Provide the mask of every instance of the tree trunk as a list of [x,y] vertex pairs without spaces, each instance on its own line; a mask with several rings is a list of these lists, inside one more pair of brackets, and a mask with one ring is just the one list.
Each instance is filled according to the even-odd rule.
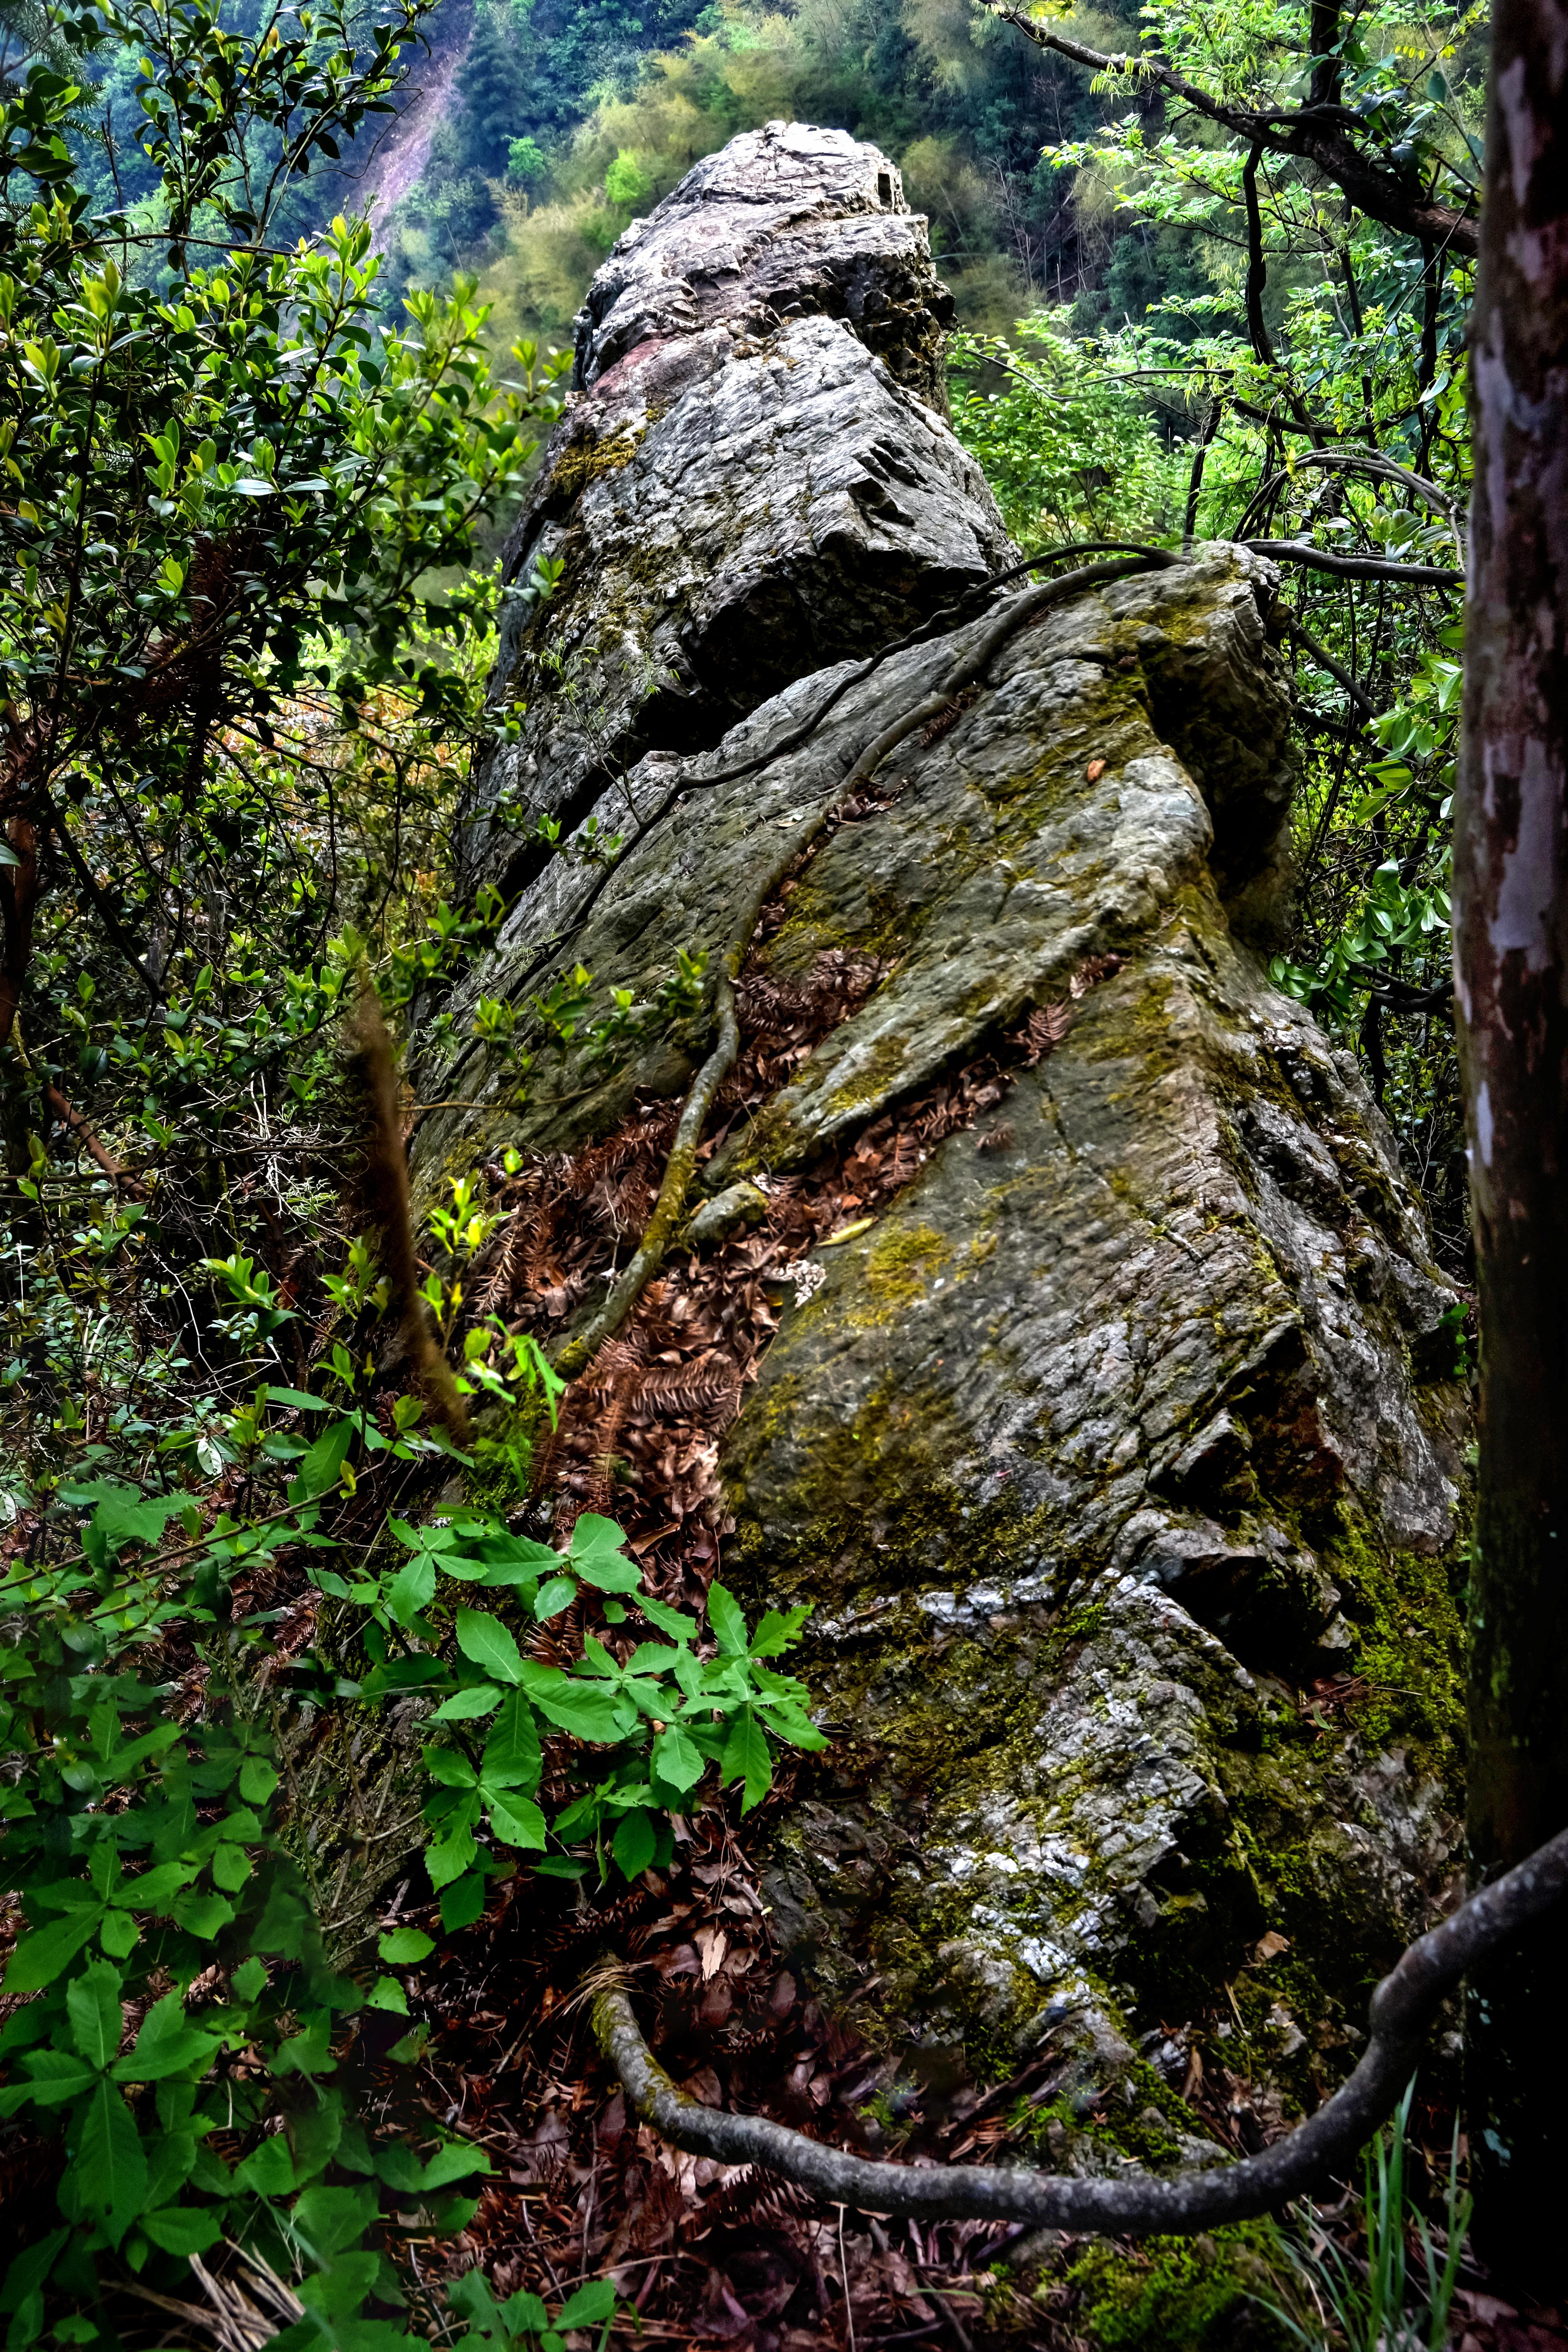
[[[1468,1104],[1482,1353],[1480,1488],[1473,1570],[1468,1831],[1473,1883],[1492,1875],[1568,1822],[1568,1226],[1563,1210],[1568,1167],[1568,12],[1559,0],[1501,0],[1495,21],[1479,287],[1472,331],[1476,455],[1464,744],[1456,830],[1456,977]],[[1471,1983],[1467,2021],[1468,2125],[1478,2184],[1477,2241],[1504,2289],[1553,2298],[1568,2288],[1568,2235],[1562,2227],[1568,2053],[1561,2021],[1562,1918]]]

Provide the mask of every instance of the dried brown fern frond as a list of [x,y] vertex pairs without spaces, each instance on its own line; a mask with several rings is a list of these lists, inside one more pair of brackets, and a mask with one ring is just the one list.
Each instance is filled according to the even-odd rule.
[[1074,973],[1069,984],[1070,994],[1075,999],[1080,999],[1091,989],[1113,975],[1122,968],[1125,959],[1119,954],[1108,953],[1087,958]]
[[921,740],[923,746],[930,746],[952,728],[963,715],[977,699],[980,689],[977,683],[971,685],[956,695],[927,722],[921,732]]
[[740,1382],[740,1369],[732,1358],[720,1357],[710,1352],[689,1364],[648,1367],[638,1375],[630,1402],[634,1412],[655,1408],[660,1419],[703,1417],[736,1398]]
[[533,1295],[546,1286],[546,1255],[554,1238],[557,1205],[557,1197],[552,1189],[542,1191],[527,1237],[527,1242],[520,1261],[520,1287],[525,1294]]
[[704,2221],[712,2224],[737,2220],[762,2226],[813,2218],[819,2210],[814,2200],[792,2183],[773,2179],[752,2166],[738,2168],[704,2199],[701,2210]]
[[636,1117],[601,1142],[591,1144],[572,1157],[563,1174],[564,1189],[575,1199],[584,1199],[601,1181],[620,1174],[637,1160],[661,1158],[674,1126],[674,1116],[662,1109],[652,1118]]
[[510,1302],[521,1266],[533,1222],[533,1203],[524,1202],[515,1207],[505,1227],[494,1266],[477,1304],[480,1318]]
[[1071,1003],[1056,1002],[1037,1007],[1028,1014],[1022,1029],[1009,1034],[1008,1043],[1020,1052],[1023,1067],[1034,1067],[1065,1039],[1075,1017]]
[[[626,1893],[608,1905],[577,1913],[553,1933],[545,1947],[546,1957],[554,1958],[577,1950],[584,1943],[616,1933],[633,1922],[657,1900],[664,1899],[662,1883],[656,1894],[643,1878],[633,1884]],[[630,1973],[626,1961],[613,1952],[605,1952],[594,1963],[567,2006],[568,2011],[602,1990],[624,1988]]]

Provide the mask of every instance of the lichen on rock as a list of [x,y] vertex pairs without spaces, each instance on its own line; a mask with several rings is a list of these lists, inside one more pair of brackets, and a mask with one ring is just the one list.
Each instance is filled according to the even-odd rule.
[[[1434,1265],[1419,1202],[1354,1066],[1268,978],[1266,954],[1288,885],[1289,699],[1269,638],[1278,576],[1246,549],[1215,545],[1054,606],[1012,635],[941,721],[907,739],[825,835],[813,831],[868,741],[940,688],[998,605],[867,667],[864,659],[977,584],[1007,553],[985,491],[909,368],[890,369],[877,272],[900,319],[942,316],[919,234],[876,152],[834,135],[773,128],[706,163],[612,257],[584,310],[576,408],[518,543],[563,551],[567,583],[502,656],[532,696],[521,765],[483,788],[615,823],[629,845],[609,877],[562,861],[523,882],[480,985],[520,1000],[549,968],[578,962],[646,997],[683,950],[719,951],[762,868],[814,835],[748,971],[781,985],[846,956],[875,979],[709,1159],[686,1245],[697,1255],[765,1212],[771,1184],[810,1169],[988,1054],[1000,1072],[978,1125],[908,1132],[907,1181],[826,1252],[784,1318],[720,1458],[727,1579],[752,1601],[814,1604],[807,1665],[837,1742],[773,1832],[767,1878],[780,1938],[833,1994],[878,1976],[879,2032],[901,2046],[966,2044],[973,2063],[1010,2065],[1050,2034],[1078,2042],[1089,2074],[1131,2076],[1138,2036],[1226,1982],[1263,2062],[1307,2095],[1310,2056],[1352,2031],[1372,1980],[1438,1895],[1451,1858],[1466,1402],[1442,1343],[1455,1294]],[[570,1151],[685,1084],[709,1037],[700,1017],[607,1072],[572,1050],[524,1110],[478,1047],[423,1089],[486,1107],[436,1114],[420,1131],[418,1170],[466,1145]],[[568,448],[631,449],[550,505]],[[573,677],[606,717],[588,744]],[[666,683],[623,694],[616,660]],[[692,278],[712,205],[711,270]],[[800,315],[769,321],[786,278]]]

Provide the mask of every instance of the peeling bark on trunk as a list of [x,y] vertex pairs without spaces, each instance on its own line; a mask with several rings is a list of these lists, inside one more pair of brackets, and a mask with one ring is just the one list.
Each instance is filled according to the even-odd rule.
[[[1480,1497],[1473,1575],[1468,1828],[1473,1884],[1516,1860],[1568,1821],[1568,1230],[1563,1213],[1568,1166],[1568,11],[1556,0],[1504,0],[1495,16],[1479,290],[1472,332],[1476,451],[1464,746],[1456,833],[1456,977],[1468,1100],[1482,1347]],[[1468,2131],[1479,2184],[1477,2239],[1505,2288],[1555,2298],[1568,2284],[1568,2241],[1562,2227],[1568,2048],[1561,2025],[1562,1916],[1471,1983],[1467,2019]]]

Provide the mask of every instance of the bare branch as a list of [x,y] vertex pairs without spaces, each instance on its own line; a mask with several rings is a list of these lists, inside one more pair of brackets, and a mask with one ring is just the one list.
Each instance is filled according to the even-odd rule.
[[1289,113],[1248,109],[1222,102],[1178,73],[1156,54],[1100,53],[993,0],[984,0],[990,14],[1021,31],[1028,39],[1098,73],[1122,76],[1135,83],[1156,84],[1249,144],[1312,163],[1341,188],[1359,211],[1400,233],[1437,243],[1473,258],[1479,250],[1479,224],[1471,215],[1426,198],[1416,184],[1368,158],[1350,135],[1357,119],[1338,103],[1310,103]]
[[1368,723],[1377,715],[1374,706],[1353,677],[1302,624],[1290,609],[1276,604],[1273,616],[1317,665],[1336,680]]
[[1369,557],[1334,554],[1302,542],[1250,538],[1240,543],[1278,562],[1293,562],[1342,578],[1390,581],[1405,586],[1458,587],[1463,584],[1465,575],[1461,571],[1439,566],[1401,562]]

